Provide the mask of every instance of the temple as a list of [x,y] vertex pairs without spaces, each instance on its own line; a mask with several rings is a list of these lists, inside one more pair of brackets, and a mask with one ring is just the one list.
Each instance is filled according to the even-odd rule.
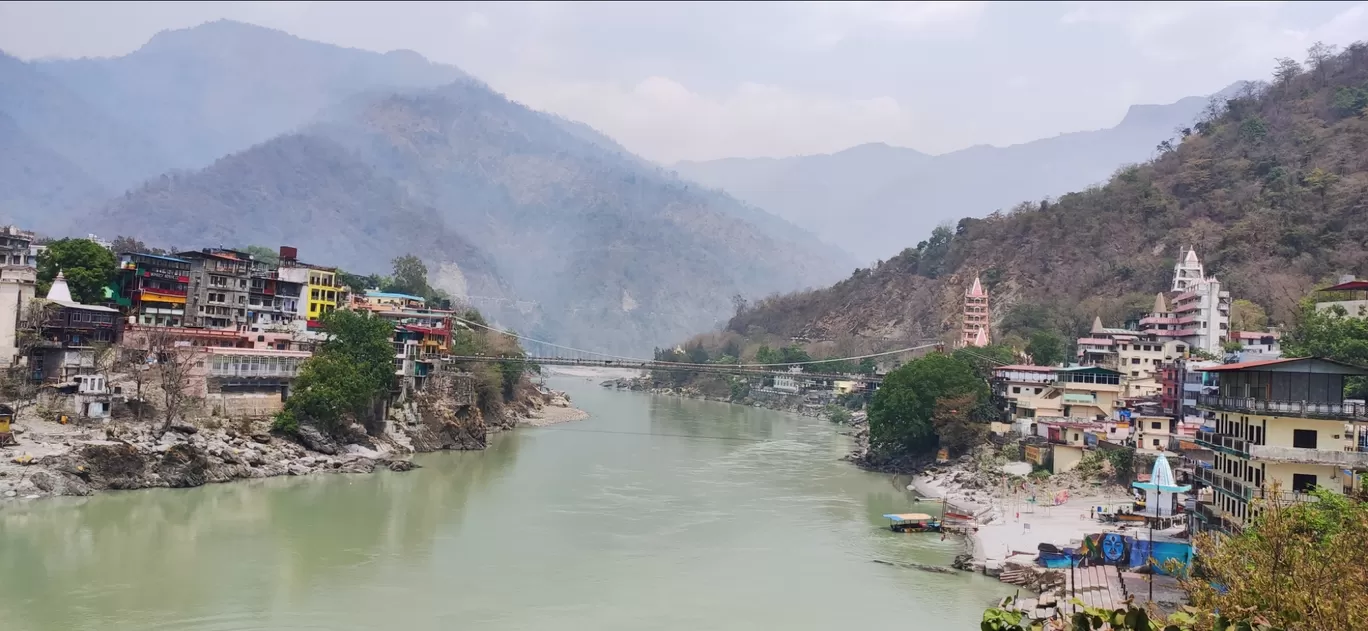
[[989,329],[989,297],[987,291],[983,288],[980,278],[976,276],[972,286],[965,294],[962,335],[960,342],[960,347],[981,347],[988,346],[990,342]]

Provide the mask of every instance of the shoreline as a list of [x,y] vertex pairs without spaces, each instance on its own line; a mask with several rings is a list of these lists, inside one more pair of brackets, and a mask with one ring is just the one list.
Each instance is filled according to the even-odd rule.
[[291,437],[270,431],[270,420],[197,419],[197,424],[179,423],[159,435],[159,422],[110,421],[96,425],[68,425],[33,419],[15,423],[19,445],[0,448],[0,511],[10,501],[28,501],[60,496],[89,496],[108,491],[154,488],[185,488],[259,478],[340,473],[371,473],[379,469],[401,472],[420,467],[410,460],[417,453],[483,449],[488,436],[505,431],[588,419],[588,413],[573,406],[564,393],[546,390],[488,423],[476,416],[475,431],[444,420],[409,422],[389,418],[380,436],[367,436],[357,425],[343,443],[308,428]]

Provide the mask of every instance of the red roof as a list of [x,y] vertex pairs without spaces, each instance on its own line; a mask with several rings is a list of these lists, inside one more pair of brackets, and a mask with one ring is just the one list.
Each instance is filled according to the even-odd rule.
[[1214,372],[1248,370],[1255,368],[1315,360],[1329,363],[1360,371],[1366,369],[1348,363],[1330,359],[1317,357],[1304,357],[1300,358],[1287,358],[1268,360],[1262,360],[1220,365],[1204,368],[1198,368],[1199,371]]
[[1368,280],[1354,280],[1343,283],[1322,289],[1321,291],[1368,291]]

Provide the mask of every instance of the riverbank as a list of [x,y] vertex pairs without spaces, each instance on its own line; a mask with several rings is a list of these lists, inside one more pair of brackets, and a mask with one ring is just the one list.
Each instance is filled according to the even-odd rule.
[[979,567],[999,568],[1015,555],[1037,556],[1039,543],[1048,543],[1063,548],[1099,530],[1100,524],[1094,520],[1095,506],[1113,507],[1130,503],[1130,493],[1121,487],[1089,484],[1067,474],[1036,481],[1024,487],[1022,478],[988,470],[984,458],[965,457],[947,465],[935,465],[913,477],[912,488],[921,496],[933,499],[942,499],[962,512],[972,514],[974,519],[966,540],[966,552]]
[[829,418],[827,406],[805,402],[802,395],[790,394],[767,390],[763,391],[746,389],[744,393],[732,390],[724,381],[709,382],[702,385],[663,386],[657,383],[649,376],[623,376],[602,381],[599,385],[604,388],[633,391],[665,396],[669,396],[762,408],[782,412],[792,413],[815,418]]
[[369,435],[357,424],[338,436],[327,436],[307,426],[293,436],[271,431],[269,419],[203,419],[174,424],[163,432],[161,422],[118,420],[65,424],[29,416],[13,426],[19,444],[0,449],[0,501],[36,499],[48,496],[87,496],[100,491],[148,488],[181,488],[246,479],[331,473],[370,473],[376,470],[407,471],[416,466],[409,459],[415,452],[484,449],[487,435],[523,425],[536,426],[581,420],[589,415],[573,407],[565,392],[533,389],[488,419],[473,405],[449,405],[440,397],[419,397],[416,401],[395,406],[379,435]]

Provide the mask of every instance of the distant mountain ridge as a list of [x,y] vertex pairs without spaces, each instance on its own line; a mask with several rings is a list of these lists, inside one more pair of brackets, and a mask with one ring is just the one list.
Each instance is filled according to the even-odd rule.
[[[678,178],[633,154],[590,126],[516,104],[455,68],[432,64],[412,53],[377,54],[310,42],[276,31],[228,21],[161,34],[131,55],[112,59],[0,63],[0,220],[59,234],[131,235],[160,246],[295,244],[304,259],[361,273],[386,271],[392,257],[414,252],[429,264],[431,284],[459,296],[479,296],[492,319],[535,337],[594,349],[637,355],[694,330],[716,325],[733,311],[732,295],[758,296],[831,282],[855,263],[801,229],[752,206]],[[92,151],[82,150],[81,135],[89,135]]]
[[[865,261],[891,256],[907,245],[927,237],[934,226],[966,216],[982,217],[998,209],[1004,210],[1024,200],[1039,200],[1101,182],[1123,165],[1149,159],[1160,141],[1175,136],[1175,128],[1189,127],[1210,101],[1205,97],[1189,97],[1168,105],[1133,105],[1116,127],[1094,131],[1076,132],[1006,147],[978,146],[934,156],[911,149],[876,143],[857,146],[837,153],[782,158],[736,159],[678,163],[671,166],[679,175],[728,192],[807,229]],[[1232,96],[1244,85],[1242,81],[1219,92],[1218,97]]]

